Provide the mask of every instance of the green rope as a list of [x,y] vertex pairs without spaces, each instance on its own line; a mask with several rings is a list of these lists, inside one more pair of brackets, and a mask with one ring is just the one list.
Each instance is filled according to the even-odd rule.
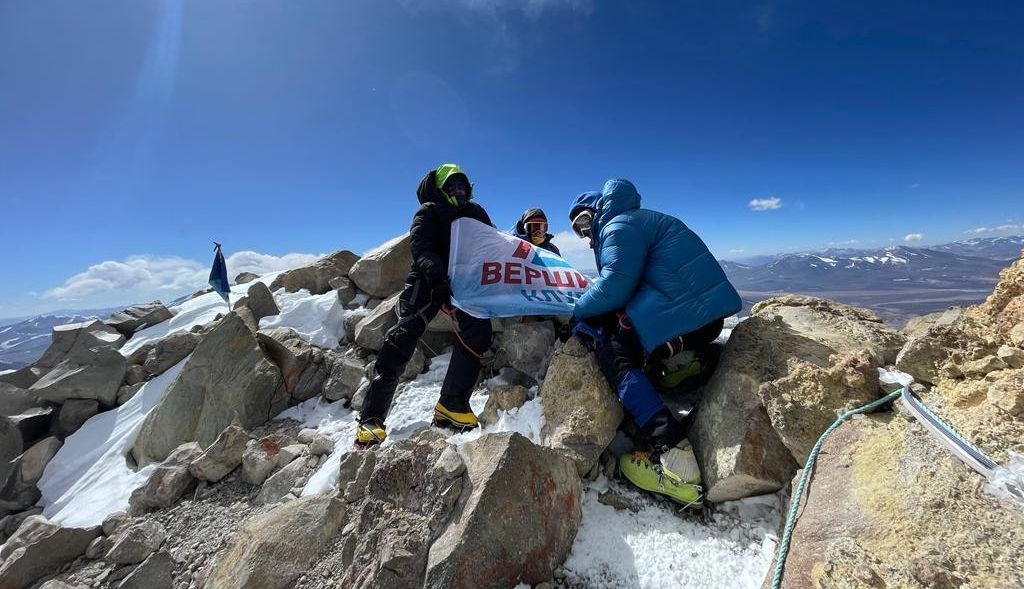
[[841,414],[836,420],[819,438],[809,454],[798,484],[791,499],[791,506],[775,560],[775,565],[771,589],[780,589],[785,564],[785,560],[788,553],[792,532],[796,522],[796,518],[805,488],[821,448],[826,438],[843,423],[857,414],[865,413],[894,400],[903,394],[903,389],[893,392],[868,404]]

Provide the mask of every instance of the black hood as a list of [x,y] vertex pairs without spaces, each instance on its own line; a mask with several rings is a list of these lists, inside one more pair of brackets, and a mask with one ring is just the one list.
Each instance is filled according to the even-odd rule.
[[[546,215],[542,209],[536,208],[530,208],[525,211],[515,226],[515,233],[518,235],[526,235],[525,224],[528,219],[539,216],[543,218],[547,221]],[[548,238],[551,237],[549,233]]]
[[422,180],[416,192],[420,204],[434,203],[443,204],[448,204],[446,197],[436,186],[436,171],[431,170]]

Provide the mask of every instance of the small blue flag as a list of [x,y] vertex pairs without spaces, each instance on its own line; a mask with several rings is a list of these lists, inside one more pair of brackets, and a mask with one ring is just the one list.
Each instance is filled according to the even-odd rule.
[[215,248],[215,256],[209,278],[209,283],[215,292],[217,292],[224,300],[230,304],[229,295],[230,289],[227,274],[226,263],[221,250],[221,244],[214,242]]

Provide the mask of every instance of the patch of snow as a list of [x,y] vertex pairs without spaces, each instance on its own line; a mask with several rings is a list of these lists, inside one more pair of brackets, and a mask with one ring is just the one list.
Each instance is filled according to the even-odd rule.
[[364,307],[370,299],[369,294],[361,292],[355,296],[353,300],[353,304],[357,307]]
[[[215,292],[210,292],[185,301],[169,309],[175,316],[154,326],[136,332],[119,351],[126,357],[147,343],[157,341],[177,332],[187,331],[198,325],[203,325],[213,321],[217,314],[227,314],[232,308]],[[252,283],[230,286],[230,298],[234,300],[241,296],[245,295]],[[273,272],[261,276],[255,280],[269,285],[281,272]]]
[[3,375],[12,373],[16,371],[17,370],[10,369],[8,370],[0,370],[0,375]]
[[126,457],[147,414],[162,398],[167,389],[189,358],[188,356],[173,367],[147,383],[123,405],[90,418],[81,428],[66,439],[63,445],[46,467],[38,485],[42,495],[43,516],[69,527],[87,527],[101,524],[104,518],[113,512],[126,510],[131,492],[143,483],[157,465],[149,465],[136,471],[129,468]]
[[[337,487],[340,462],[351,450],[358,417],[357,413],[342,406],[343,402],[328,403],[320,399],[312,399],[278,414],[277,419],[294,419],[306,427],[315,428],[335,441],[335,449],[308,481],[302,492],[303,496],[327,492]],[[384,447],[409,437],[421,429],[431,426],[433,412],[451,356],[450,352],[432,359],[430,370],[407,384],[397,392],[386,423],[388,434]],[[499,411],[497,423],[465,433],[452,433],[447,437],[452,444],[462,444],[486,434],[507,431],[518,432],[535,443],[539,443],[541,430],[544,423],[540,400],[536,398],[528,401],[522,407],[509,411]],[[479,414],[486,404],[487,397],[483,390],[478,390],[470,399],[471,408]]]
[[[760,587],[773,558],[777,540],[776,531],[781,521],[782,503],[776,494],[721,504],[706,524],[678,515],[669,502],[657,502],[622,483],[601,477],[586,488],[583,504],[583,519],[570,554],[564,565],[567,579],[573,583],[593,588],[638,587],[642,588],[685,587],[689,589],[729,587],[735,589]],[[640,511],[617,510],[598,501],[598,495],[609,488],[640,506]]]
[[818,259],[834,267],[836,264],[837,266],[838,261],[832,258],[817,256],[816,256]]
[[279,289],[274,295],[281,314],[262,318],[259,323],[260,328],[289,327],[298,332],[301,337],[309,343],[324,348],[335,348],[344,337],[344,320],[348,312],[340,304],[334,290],[321,295],[312,295],[305,289],[292,293]]

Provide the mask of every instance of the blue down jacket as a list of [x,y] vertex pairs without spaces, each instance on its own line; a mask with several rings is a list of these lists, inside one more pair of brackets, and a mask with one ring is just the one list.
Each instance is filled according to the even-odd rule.
[[[680,220],[668,215],[640,208],[640,196],[632,183],[622,178],[606,182],[600,197],[596,199],[594,226],[595,250],[599,276],[575,304],[574,317],[581,320],[625,309],[648,353],[670,339],[693,331],[712,321],[737,313],[742,305],[740,297],[702,240]],[[575,207],[588,203],[578,202]]]

